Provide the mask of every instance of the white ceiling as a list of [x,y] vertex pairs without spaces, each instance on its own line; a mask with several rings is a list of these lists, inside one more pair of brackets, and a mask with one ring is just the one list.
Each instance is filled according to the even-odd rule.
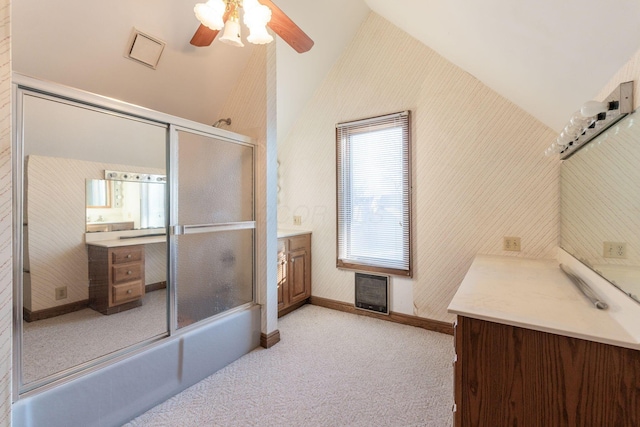
[[[594,96],[640,46],[640,0],[609,0],[606,4],[592,0],[540,0],[536,1],[490,0],[475,2],[468,0],[276,0],[277,5],[313,38],[315,45],[309,53],[297,54],[279,39],[277,43],[278,89],[278,138],[285,137],[302,109],[372,9],[552,128],[559,130],[580,104]],[[188,43],[198,24],[193,13],[193,5],[201,0],[115,0],[110,2],[19,0],[12,2],[12,42],[13,70],[54,81],[205,123],[213,123],[237,77],[247,63],[252,46],[239,49],[216,42],[206,48],[195,48]],[[124,58],[123,54],[133,26],[167,42],[167,46],[156,71]]]
[[529,113],[554,130],[560,130],[581,104],[595,96],[614,74],[640,47],[640,0],[540,0],[532,1],[496,0],[473,1],[467,0],[365,0],[370,8]]
[[[238,73],[244,68],[251,53],[251,44],[241,50],[218,42],[206,49],[195,48],[188,43],[198,25],[192,9],[197,0],[123,0],[105,1],[65,0],[55,1],[20,0],[12,2],[12,65],[14,70],[24,74],[56,82],[204,123],[212,124],[218,119],[217,114],[235,84]],[[166,42],[166,47],[155,71],[124,57],[128,41],[134,27]]]

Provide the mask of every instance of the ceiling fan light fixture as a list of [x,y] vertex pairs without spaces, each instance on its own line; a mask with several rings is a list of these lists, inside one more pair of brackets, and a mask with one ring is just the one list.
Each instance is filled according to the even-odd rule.
[[224,27],[224,31],[222,37],[220,37],[220,41],[227,44],[237,47],[244,47],[241,38],[241,31],[240,24],[237,17],[238,16],[234,16],[228,19]]
[[207,3],[199,3],[195,5],[194,10],[197,19],[205,26],[213,30],[221,30],[224,26],[223,16],[226,8],[226,3],[222,0],[208,0]]
[[273,37],[267,32],[266,25],[270,22],[272,13],[268,7],[260,4],[257,0],[244,0],[243,9],[244,7],[244,22],[251,32],[247,39],[250,43],[257,44],[265,44],[273,41]]
[[250,28],[250,35],[246,37],[248,41],[253,44],[267,44],[273,41],[273,37],[267,31],[266,26],[258,27]]

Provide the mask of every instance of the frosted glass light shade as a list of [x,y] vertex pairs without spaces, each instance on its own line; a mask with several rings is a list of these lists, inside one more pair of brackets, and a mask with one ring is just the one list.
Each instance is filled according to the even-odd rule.
[[265,44],[273,41],[273,37],[267,32],[266,25],[271,19],[271,11],[267,6],[259,4],[257,0],[244,0],[243,6],[244,10],[244,22],[251,32],[247,39],[250,43],[257,44]]
[[197,19],[204,25],[213,30],[221,30],[224,26],[223,16],[226,8],[226,3],[222,0],[210,0],[205,3],[199,3],[195,5],[194,10]]
[[222,37],[220,39],[221,42],[237,47],[243,47],[244,45],[241,39],[241,30],[240,25],[237,18],[231,18],[227,20]]
[[269,43],[273,41],[273,37],[268,33],[266,27],[262,26],[263,27],[252,27],[254,28],[249,27],[250,33],[247,37],[247,41],[254,44],[265,44]]
[[588,101],[582,107],[580,111],[584,117],[590,117],[595,116],[601,113],[608,111],[610,105],[606,102]]

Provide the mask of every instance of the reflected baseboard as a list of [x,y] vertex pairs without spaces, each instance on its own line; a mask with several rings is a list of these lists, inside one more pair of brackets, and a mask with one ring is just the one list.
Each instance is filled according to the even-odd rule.
[[87,308],[89,305],[89,300],[87,299],[46,309],[42,310],[34,311],[33,312],[23,307],[23,321],[30,322],[41,320],[58,316]]
[[[31,322],[50,318],[78,311],[89,307],[89,300],[83,300],[79,301],[33,312],[23,307],[23,320],[27,322]],[[167,288],[167,284],[166,280],[161,282],[154,283],[145,286],[145,292],[147,293]]]
[[160,282],[153,283],[151,284],[145,285],[145,292],[147,293],[158,290],[165,289],[166,289],[167,285],[167,281],[162,281]]

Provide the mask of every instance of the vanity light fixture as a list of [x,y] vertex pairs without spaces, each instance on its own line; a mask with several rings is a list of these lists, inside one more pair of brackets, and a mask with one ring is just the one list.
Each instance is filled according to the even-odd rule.
[[128,181],[139,182],[145,182],[166,183],[166,175],[132,172],[114,171],[108,170],[104,170],[104,179],[107,180]]
[[562,159],[567,158],[582,146],[632,111],[633,107],[633,81],[621,83],[604,101],[589,101],[584,104],[579,111],[575,112],[554,142],[545,150],[545,155],[550,156],[560,153]]
[[[220,38],[220,41],[238,47],[244,47],[241,38],[241,29],[239,21],[239,9],[242,8],[244,13],[243,21],[250,31],[247,41],[254,44],[265,44],[273,41],[273,37],[267,32],[266,25],[271,19],[271,9],[255,0],[209,0],[205,3],[199,3],[195,5],[194,10],[196,17],[202,24],[211,29],[217,31],[224,29],[223,34]],[[225,24],[224,20],[225,11],[231,13],[230,14]]]

